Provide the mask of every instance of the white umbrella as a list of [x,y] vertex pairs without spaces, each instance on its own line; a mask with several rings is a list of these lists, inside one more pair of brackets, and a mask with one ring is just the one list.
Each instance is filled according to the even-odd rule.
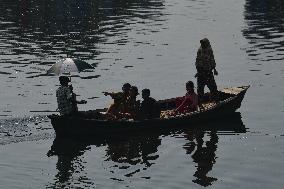
[[47,74],[52,74],[59,75],[64,73],[79,72],[86,69],[93,69],[94,67],[84,61],[83,61],[79,59],[66,58],[66,59],[61,60],[54,64],[47,72]]

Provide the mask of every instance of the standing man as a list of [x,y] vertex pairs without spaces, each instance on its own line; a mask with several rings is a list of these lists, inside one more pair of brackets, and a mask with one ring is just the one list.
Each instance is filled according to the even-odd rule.
[[[197,53],[196,61],[195,66],[196,64],[197,74],[194,76],[197,77],[197,91],[199,99],[199,101],[202,101],[204,94],[204,88],[206,85],[209,89],[212,97],[215,98],[218,92],[216,83],[214,78],[214,75],[217,75],[218,75],[218,73],[216,69],[216,65],[212,48],[211,47],[209,40],[205,38],[199,41],[201,45]],[[214,70],[214,74],[213,73]]]
[[59,79],[61,85],[56,91],[56,95],[57,99],[58,107],[60,114],[61,115],[68,115],[72,114],[75,110],[74,111],[74,107],[72,103],[72,92],[69,87],[68,84],[70,81],[68,77],[64,76],[60,76]]

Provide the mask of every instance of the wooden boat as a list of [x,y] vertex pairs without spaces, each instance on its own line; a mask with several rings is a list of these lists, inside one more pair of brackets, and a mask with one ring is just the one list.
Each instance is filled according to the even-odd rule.
[[[198,127],[198,123],[207,122],[215,118],[222,119],[235,112],[240,106],[246,92],[249,86],[243,86],[237,87],[226,88],[220,91],[219,100],[213,102],[208,99],[203,102],[199,110],[174,116],[163,116],[159,118],[143,120],[128,120],[124,119],[120,120],[104,120],[93,117],[98,110],[85,112],[85,115],[91,115],[89,116],[70,116],[50,115],[51,122],[57,136],[77,136],[88,137],[92,136],[119,135],[127,133],[138,133],[144,130],[158,130],[175,128],[186,127]],[[175,108],[175,98],[158,101],[162,109],[162,115],[166,112]]]

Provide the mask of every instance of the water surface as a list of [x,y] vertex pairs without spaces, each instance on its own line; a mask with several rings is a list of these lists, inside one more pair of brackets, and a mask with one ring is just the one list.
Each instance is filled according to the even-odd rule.
[[[206,0],[202,1],[184,0],[102,1],[86,0],[78,1],[72,0],[52,1],[30,0],[0,0],[0,81],[1,85],[0,100],[0,149],[0,188],[167,188],[282,188],[284,175],[283,152],[284,136],[283,125],[284,103],[284,69],[283,65],[284,53],[283,39],[284,35],[284,2],[276,0]],[[184,83],[188,80],[194,80],[195,69],[194,62],[200,39],[208,36],[212,44],[219,73],[216,79],[219,88],[230,86],[251,85],[240,109],[229,121],[212,121],[205,125],[187,126],[190,128],[154,133],[143,133],[137,136],[128,136],[121,140],[100,140],[94,139],[90,141],[62,140],[56,138],[49,120],[46,116],[56,109],[55,91],[58,86],[58,76],[46,76],[46,70],[61,58],[72,57],[79,58],[93,65],[96,69],[72,74],[72,83],[79,99],[86,99],[88,103],[79,107],[83,111],[107,106],[111,101],[100,92],[105,91],[120,90],[122,83],[127,82],[137,85],[139,89],[150,88],[153,98],[160,99],[184,95]]]

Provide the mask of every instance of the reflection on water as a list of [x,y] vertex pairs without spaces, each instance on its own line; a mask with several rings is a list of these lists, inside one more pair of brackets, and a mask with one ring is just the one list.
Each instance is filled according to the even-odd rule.
[[[0,8],[0,81],[3,93],[0,96],[0,100],[8,103],[0,107],[0,113],[7,110],[11,112],[3,115],[11,116],[16,114],[27,115],[26,111],[43,110],[52,110],[56,109],[54,102],[55,77],[46,76],[46,71],[56,62],[62,58],[71,57],[75,57],[84,60],[95,67],[103,63],[110,67],[115,63],[123,63],[127,60],[122,60],[120,56],[125,48],[131,49],[133,45],[142,46],[146,42],[135,37],[141,35],[145,36],[161,30],[165,20],[163,16],[164,5],[164,1],[158,0],[145,0],[141,1],[137,0],[124,0],[108,1],[86,0],[79,1],[75,0],[46,1],[38,0],[2,0]],[[83,72],[74,80],[81,81],[82,89],[88,88],[88,94],[95,93],[95,90],[91,91],[88,87],[93,80],[99,80],[103,74],[112,72],[113,70],[108,71],[96,69],[91,72]],[[126,69],[125,65],[120,66]]]
[[[208,134],[202,131],[195,131],[191,132],[188,132],[185,136],[189,141],[188,143],[184,145],[185,151],[186,149],[186,154],[191,154],[191,156],[193,160],[197,165],[196,166],[196,171],[194,175],[195,179],[192,181],[200,185],[204,186],[208,186],[212,184],[212,182],[217,180],[217,178],[207,176],[208,172],[211,171],[216,161],[216,155],[215,153],[217,149],[218,138],[217,133],[216,131],[210,131]],[[205,134],[209,135],[209,140],[205,142]]]
[[[125,178],[132,177],[136,174],[142,172],[146,174],[148,169],[159,160],[159,157],[164,153],[157,148],[162,144],[164,137],[168,136],[180,138],[185,138],[185,143],[180,147],[186,150],[186,156],[191,157],[196,166],[196,170],[193,176],[193,182],[202,186],[208,186],[218,179],[213,176],[208,176],[208,173],[212,170],[217,158],[216,153],[218,145],[218,135],[233,135],[246,132],[246,129],[241,119],[240,113],[236,113],[231,115],[228,119],[217,121],[204,125],[200,125],[201,129],[187,129],[171,130],[152,133],[148,132],[142,132],[137,135],[127,136],[122,136],[118,139],[110,139],[110,137],[93,140],[78,141],[56,138],[47,155],[50,156],[54,155],[58,156],[57,167],[58,172],[55,176],[54,183],[47,188],[59,188],[65,186],[80,186],[88,183],[88,187],[94,184],[85,172],[86,166],[88,166],[88,162],[84,161],[84,153],[92,148],[100,147],[102,146],[106,147],[105,154],[106,159],[100,159],[107,164],[107,170],[112,174],[109,179],[121,181]],[[79,177],[85,177],[82,180],[74,179],[76,174]],[[151,180],[151,175],[147,176],[143,177]]]
[[197,129],[184,131],[184,137],[189,141],[182,147],[186,150],[186,154],[190,156],[196,164],[196,170],[193,176],[196,178],[193,180],[193,182],[205,187],[211,185],[213,182],[218,180],[217,178],[206,175],[212,170],[217,158],[216,155],[218,140],[219,139],[218,135],[227,134],[232,134],[245,133],[246,129],[243,123],[241,118],[241,114],[237,112],[232,115],[224,120],[219,121],[204,125],[200,125],[207,130],[199,130]]
[[256,59],[263,61],[284,60],[284,24],[283,20],[284,16],[284,1],[280,0],[246,0],[244,16],[245,20],[246,26],[243,31],[244,37],[248,39],[250,46],[247,50],[248,55],[254,60]]
[[[148,134],[144,135],[142,132],[138,137],[132,138],[128,140],[120,142],[116,142],[108,143],[108,147],[106,153],[107,157],[108,157],[107,161],[111,161],[115,163],[118,163],[118,169],[127,169],[132,166],[139,165],[136,169],[129,173],[125,174],[126,177],[131,177],[132,175],[141,171],[141,169],[145,170],[152,165],[159,156],[157,153],[158,149],[157,149],[160,144],[161,146],[161,139],[159,138],[159,134],[155,135],[156,134]],[[143,168],[139,167],[144,164]],[[123,166],[119,166],[120,165],[125,165]]]
[[[4,0],[0,9],[0,28],[1,32],[0,37],[0,49],[4,50],[3,54],[18,55],[33,55],[41,57],[48,55],[65,55],[76,56],[82,59],[90,59],[102,52],[96,47],[98,43],[107,43],[123,45],[129,41],[126,31],[130,30],[132,24],[138,23],[142,18],[146,23],[146,20],[153,21],[159,19],[160,15],[159,9],[163,7],[163,1],[147,1],[131,0],[106,1],[86,0],[79,1],[73,0],[52,1],[30,0],[23,1],[19,0]],[[114,41],[108,41],[108,38],[114,36],[121,36]]]
[[[51,148],[47,153],[47,156],[51,156],[56,155],[58,158],[56,166],[58,172],[55,176],[55,182],[50,185],[46,188],[69,188],[74,186],[79,187],[88,184],[89,187],[95,185],[84,175],[85,165],[86,163],[82,160],[83,158],[82,156],[90,147],[86,144],[65,139],[66,140],[55,139]],[[79,172],[79,179],[77,182],[75,175]]]

